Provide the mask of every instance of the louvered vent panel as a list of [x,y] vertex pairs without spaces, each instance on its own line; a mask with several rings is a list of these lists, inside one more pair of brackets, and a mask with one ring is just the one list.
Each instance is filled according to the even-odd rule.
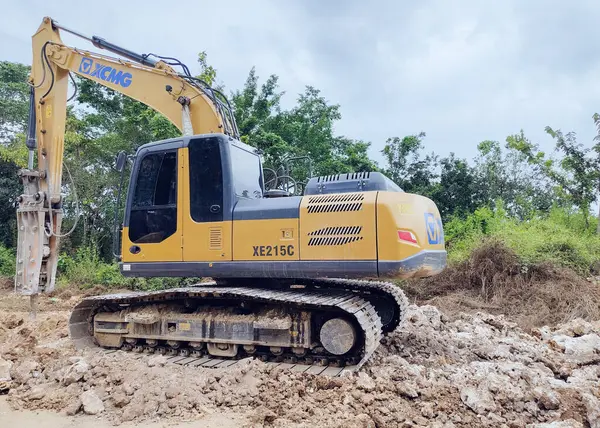
[[364,194],[360,193],[347,193],[345,194],[323,195],[313,196],[309,197],[307,209],[308,213],[323,213],[338,212],[359,211],[362,207],[364,198]]
[[370,172],[359,172],[357,173],[351,173],[331,175],[317,177],[317,182],[331,182],[345,180],[349,180],[368,179],[370,176]]
[[337,226],[335,227],[329,227],[317,230],[309,233],[308,235],[311,236],[334,235],[359,235],[362,229],[362,226]]
[[220,228],[209,228],[209,249],[212,250],[221,250],[222,248],[222,229]]
[[363,236],[359,236],[363,226],[337,226],[335,227],[330,227],[319,229],[309,233],[308,236],[310,236],[308,244],[310,246],[338,246],[353,242],[362,240]]

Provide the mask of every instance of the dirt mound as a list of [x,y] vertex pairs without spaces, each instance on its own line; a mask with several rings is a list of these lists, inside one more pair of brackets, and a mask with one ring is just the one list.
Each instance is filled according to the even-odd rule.
[[0,276],[0,290],[12,290],[14,285],[14,281],[10,278]]
[[418,303],[432,304],[451,314],[462,311],[483,310],[496,314],[505,314],[515,321],[526,330],[545,325],[554,325],[578,318],[589,320],[600,320],[600,286],[594,282],[586,281],[570,270],[556,267],[550,264],[523,265],[516,254],[499,241],[492,240],[475,250],[467,261],[447,268],[442,274],[428,279],[408,282],[406,286],[409,295]]
[[75,351],[67,337],[66,326],[68,311],[42,312],[35,322],[30,321],[26,312],[0,312],[0,383],[4,379],[10,382],[9,401],[15,409],[47,409],[68,414],[95,414],[115,424],[124,422],[198,420],[212,414],[234,414],[244,420],[247,427],[329,427],[464,426],[519,426],[572,419],[571,426],[600,426],[598,383],[600,376],[600,324],[576,320],[554,329],[548,327],[536,330],[534,336],[526,334],[516,325],[503,317],[484,314],[459,314],[451,321],[434,307],[410,305],[406,320],[398,330],[386,337],[371,361],[359,373],[337,378],[327,378],[290,372],[255,361],[229,369],[194,368],[167,363],[165,357],[121,352],[106,354],[98,350]]

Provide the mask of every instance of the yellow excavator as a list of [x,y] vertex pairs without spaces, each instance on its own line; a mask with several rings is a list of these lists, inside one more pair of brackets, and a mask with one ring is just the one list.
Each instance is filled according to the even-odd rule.
[[[446,266],[443,226],[437,207],[429,198],[405,192],[380,172],[347,173],[310,178],[300,196],[280,188],[267,189],[259,151],[241,141],[232,109],[225,96],[190,74],[187,67],[173,58],[135,53],[95,36],[87,37],[46,17],[32,38],[33,56],[29,124],[26,144],[30,152],[28,168],[19,171],[25,192],[17,199],[18,243],[15,291],[33,297],[54,290],[62,216],[61,184],[68,83],[71,72],[150,106],[171,121],[183,134],[179,137],[142,145],[134,155],[122,224],[117,227],[119,271],[126,277],[209,277],[213,281],[182,288],[87,297],[74,308],[69,321],[70,336],[78,347],[87,345],[192,358],[206,356],[235,359],[253,356],[263,360],[360,368],[377,348],[382,335],[395,329],[402,321],[408,300],[398,286],[384,279],[427,277],[441,272]],[[112,57],[63,45],[59,32],[69,32],[121,58]],[[123,174],[128,155],[119,153],[115,168]]]

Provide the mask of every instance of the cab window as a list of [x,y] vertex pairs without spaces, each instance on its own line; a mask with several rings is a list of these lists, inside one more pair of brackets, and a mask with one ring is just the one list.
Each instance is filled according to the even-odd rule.
[[193,220],[197,222],[210,222],[223,221],[223,178],[219,138],[198,138],[190,141],[189,146],[190,180],[190,213]]
[[236,196],[242,198],[256,199],[262,197],[262,184],[261,169],[259,157],[255,154],[248,151],[242,148],[232,144],[231,147],[231,158],[234,187]]
[[134,243],[159,243],[175,233],[177,228],[177,155],[176,151],[147,154],[140,162],[134,192],[129,224],[129,238]]

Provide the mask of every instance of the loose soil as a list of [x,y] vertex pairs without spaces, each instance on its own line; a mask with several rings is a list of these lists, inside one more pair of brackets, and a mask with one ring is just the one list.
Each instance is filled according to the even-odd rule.
[[75,350],[68,337],[67,322],[70,308],[81,298],[76,291],[40,298],[37,320],[29,320],[27,298],[16,296],[7,289],[0,291],[0,391],[7,393],[0,402],[0,426],[101,427],[142,423],[146,426],[293,427],[480,427],[600,427],[600,321],[588,321],[578,318],[562,324],[524,330],[503,315],[457,312],[450,318],[431,305],[410,305],[404,324],[384,339],[371,361],[358,373],[332,378],[289,372],[254,361],[229,369],[192,368],[169,363],[161,356],[142,356],[121,352],[106,354],[97,349]]

